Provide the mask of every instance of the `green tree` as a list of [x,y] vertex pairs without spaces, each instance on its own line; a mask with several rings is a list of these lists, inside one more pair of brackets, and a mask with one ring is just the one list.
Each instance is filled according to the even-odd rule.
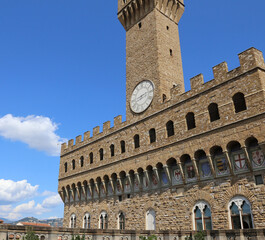
[[153,235],[149,235],[151,236],[140,236],[139,238],[142,240],[157,240],[157,236]]
[[26,237],[25,235],[25,240],[39,240],[39,238],[35,233],[33,230],[33,228],[29,227],[28,229],[27,227]]

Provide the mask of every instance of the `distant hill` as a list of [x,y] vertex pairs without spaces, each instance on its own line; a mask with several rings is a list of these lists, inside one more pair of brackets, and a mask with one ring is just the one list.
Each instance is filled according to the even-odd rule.
[[19,222],[25,222],[40,223],[44,223],[49,224],[53,227],[62,227],[63,223],[63,218],[48,219],[40,220],[36,218],[32,217],[29,217],[23,218],[17,221],[11,221],[7,219],[3,218],[0,217],[4,222],[5,223],[7,223],[15,225]]
[[5,218],[0,217],[0,219],[4,221],[4,223],[11,223],[12,221]]

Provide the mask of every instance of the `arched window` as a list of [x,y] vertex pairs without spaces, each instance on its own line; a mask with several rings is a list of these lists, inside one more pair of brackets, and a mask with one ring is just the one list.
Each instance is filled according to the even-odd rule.
[[211,123],[212,122],[220,119],[219,111],[218,106],[216,103],[211,103],[208,107],[208,109]]
[[139,148],[140,146],[140,141],[139,136],[137,133],[134,137],[134,144],[135,148]]
[[100,159],[101,162],[104,158],[104,151],[102,147],[99,151]]
[[125,153],[125,141],[122,140],[120,143],[121,147],[121,153]]
[[154,210],[153,209],[149,209],[146,213],[146,230],[155,230],[156,228],[156,214]]
[[253,222],[252,217],[251,206],[249,202],[246,198],[239,196],[238,197],[234,197],[229,203],[228,208],[229,206],[230,222],[230,228],[233,229],[246,229],[253,228]]
[[169,123],[168,121],[166,125],[167,133],[167,137],[173,136],[174,134],[174,125],[173,121],[169,121]]
[[110,146],[111,157],[113,157],[115,153],[114,149],[114,145],[112,143]]
[[120,230],[124,230],[125,228],[125,217],[123,213],[124,212],[120,212],[119,215],[119,228]]
[[72,169],[75,170],[75,160],[72,160]]
[[104,211],[102,212],[101,212],[99,220],[100,229],[107,229],[108,227],[108,217],[106,212]]
[[237,113],[243,111],[247,109],[245,99],[244,94],[239,92],[240,93],[237,93],[232,97],[234,105],[235,111]]
[[72,214],[70,218],[70,223],[69,227],[72,228],[76,228],[76,215],[74,214]]
[[212,230],[211,211],[209,206],[206,202],[202,201],[200,201],[195,205],[193,210],[194,220],[194,230],[198,231],[207,230]]
[[88,229],[90,229],[90,217],[89,213],[87,213],[84,215],[83,224],[83,228]]
[[84,157],[82,155],[80,158],[80,166],[83,167],[84,165]]
[[180,161],[181,159],[181,164],[182,164],[185,176],[185,177],[188,182],[196,180],[196,174],[194,166],[190,156],[187,154],[185,154],[181,156]]
[[189,130],[194,128],[196,127],[194,113],[190,112],[186,115],[186,117],[187,129]]
[[67,167],[67,163],[68,162],[64,163],[64,167],[65,173],[68,171]]
[[149,133],[150,143],[156,142],[156,132],[154,128],[153,128],[149,130]]
[[90,164],[94,163],[93,162],[93,153],[92,151],[89,155],[90,160]]

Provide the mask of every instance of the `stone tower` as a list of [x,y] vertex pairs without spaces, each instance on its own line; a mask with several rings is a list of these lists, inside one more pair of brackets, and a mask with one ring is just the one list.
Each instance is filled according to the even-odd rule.
[[[170,90],[174,87],[178,88],[180,93],[184,93],[184,84],[181,55],[178,26],[179,21],[184,11],[184,5],[183,0],[118,0],[118,17],[126,31],[126,113],[127,121],[136,121],[150,115],[156,111],[163,102],[169,99],[170,95]],[[149,94],[142,90],[146,84],[140,85],[138,91],[134,92],[138,84],[145,80],[149,80],[153,85],[153,91],[149,97],[150,99],[145,102],[145,98]],[[141,106],[136,105],[138,100]],[[133,93],[135,95],[133,100],[132,98]]]

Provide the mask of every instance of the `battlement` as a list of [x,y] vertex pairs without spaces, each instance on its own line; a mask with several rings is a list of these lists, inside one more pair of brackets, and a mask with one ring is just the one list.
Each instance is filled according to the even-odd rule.
[[[251,48],[243,52],[238,55],[239,57],[240,65],[238,68],[228,71],[228,67],[226,62],[223,62],[213,67],[213,71],[214,79],[205,83],[202,73],[190,79],[191,90],[184,93],[183,94],[178,86],[176,86],[171,89],[171,99],[166,102],[161,104],[161,111],[168,107],[176,104],[180,104],[183,102],[188,100],[205,91],[211,91],[211,89],[225,82],[238,77],[256,68],[260,68],[265,70],[265,65],[263,56],[261,51],[254,48]],[[133,123],[126,121],[122,122],[122,116],[120,115],[114,118],[114,125],[112,128],[110,120],[103,124],[102,132],[100,132],[100,126],[93,127],[93,136],[90,136],[90,131],[85,132],[82,141],[82,136],[80,135],[76,137],[75,141],[72,139],[68,141],[68,145],[67,143],[62,144],[61,151],[61,155],[68,153],[75,149],[91,143],[121,129]]]
[[68,143],[63,143],[61,146],[61,154],[64,154],[74,149],[90,143],[101,137],[102,137],[107,134],[119,129],[124,126],[124,123],[126,122],[122,122],[122,116],[120,115],[114,118],[114,125],[115,126],[111,127],[111,122],[109,121],[103,123],[103,130],[104,131],[100,132],[100,127],[98,126],[94,127],[93,130],[93,136],[90,135],[90,131],[85,132],[83,136],[83,141],[81,135],[77,136],[74,142],[74,139],[69,140]]
[[191,90],[182,94],[178,86],[171,88],[171,98],[174,102],[178,101],[182,101],[194,96],[201,92],[205,91],[231,79],[235,78],[256,68],[260,68],[265,70],[265,65],[263,56],[262,52],[254,48],[251,48],[239,54],[238,54],[240,65],[238,68],[228,71],[228,67],[226,62],[223,62],[213,67],[213,71],[214,79],[208,82],[204,82],[204,78],[202,74],[200,74],[190,79]]

